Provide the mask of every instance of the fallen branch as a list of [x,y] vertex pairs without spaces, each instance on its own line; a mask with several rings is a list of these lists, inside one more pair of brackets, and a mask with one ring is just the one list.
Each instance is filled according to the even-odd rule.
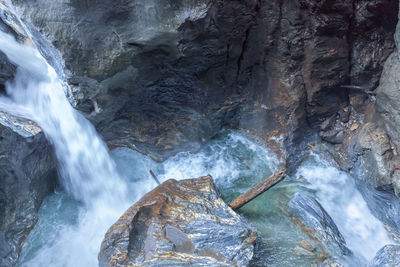
[[151,175],[158,185],[160,185],[160,182],[156,176],[151,169],[150,171],[149,171]]
[[284,168],[283,170],[279,170],[253,187],[245,193],[241,195],[229,204],[232,209],[236,210],[240,208],[260,195],[281,181],[286,177],[286,171]]

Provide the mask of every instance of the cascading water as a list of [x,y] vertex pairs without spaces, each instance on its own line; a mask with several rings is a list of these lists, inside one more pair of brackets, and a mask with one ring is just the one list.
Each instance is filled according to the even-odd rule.
[[381,222],[373,216],[361,194],[356,188],[354,180],[347,174],[330,165],[321,159],[318,155],[312,154],[311,159],[300,167],[295,176],[304,178],[311,183],[307,187],[315,191],[317,198],[322,205],[333,219],[346,240],[347,246],[353,251],[356,256],[361,257],[361,261],[366,262],[372,259],[377,251],[385,245],[393,243]]
[[[181,153],[160,164],[143,155],[128,149],[116,149],[112,154],[117,164],[110,158],[106,147],[90,123],[71,107],[64,93],[64,89],[55,72],[34,48],[20,44],[7,34],[0,32],[0,48],[18,67],[15,79],[7,85],[7,97],[0,97],[0,109],[32,119],[40,125],[54,146],[59,163],[61,178],[66,191],[59,190],[45,200],[39,213],[40,219],[24,247],[19,264],[23,266],[97,266],[97,255],[101,241],[107,228],[123,213],[126,208],[157,185],[149,176],[148,170],[153,169],[162,181],[171,178],[180,179],[200,176],[210,173],[227,202],[273,172],[278,163],[274,156],[261,146],[234,132],[224,132],[196,154]],[[288,177],[281,183],[241,209],[240,213],[259,229],[261,240],[256,251],[252,266],[309,266],[317,261],[317,255],[308,258],[293,253],[293,248],[303,239],[307,238],[283,211],[295,192],[305,192],[313,194],[332,217],[353,253],[365,263],[385,244],[392,243],[380,221],[373,217],[351,178],[314,155],[298,169],[295,177]],[[299,178],[305,178],[310,184],[301,183]]]
[[61,179],[68,193],[81,203],[79,214],[79,226],[69,229],[64,229],[57,238],[57,241],[51,244],[40,253],[34,265],[51,266],[97,266],[97,253],[102,239],[106,230],[122,213],[129,206],[125,183],[121,180],[109,155],[105,145],[91,124],[72,108],[65,95],[62,85],[54,71],[33,47],[20,44],[7,34],[0,32],[0,48],[17,67],[16,75],[13,81],[7,84],[6,90],[8,97],[0,98],[0,108],[8,112],[23,116],[31,119],[39,124],[54,147],[58,161]]

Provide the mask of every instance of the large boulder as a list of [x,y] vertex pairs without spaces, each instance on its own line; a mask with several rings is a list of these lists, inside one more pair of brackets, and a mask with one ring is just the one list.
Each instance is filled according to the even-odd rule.
[[2,112],[0,112],[0,266],[3,267],[15,265],[22,247],[29,233],[35,225],[38,219],[37,213],[43,200],[51,190],[53,190],[57,180],[57,172],[52,149],[40,128],[31,121]]
[[398,1],[386,0],[317,1],[313,0],[291,1],[266,0],[252,1],[229,0],[206,1],[136,0],[100,1],[52,0],[12,0],[22,11],[25,22],[39,29],[62,54],[67,72],[67,80],[72,87],[78,109],[84,112],[111,146],[129,146],[160,160],[181,150],[196,149],[219,131],[221,127],[228,125],[246,130],[271,143],[282,143],[294,160],[304,152],[304,137],[311,133],[310,126],[317,130],[320,123],[348,105],[349,88],[358,88],[360,92],[375,89],[385,60],[394,47],[393,33],[396,21]]
[[253,255],[254,244],[257,236],[256,231],[242,218],[226,205],[217,192],[211,176],[207,176],[199,178],[178,181],[170,179],[152,191],[148,193],[139,201],[125,212],[117,222],[108,230],[102,243],[99,255],[99,265],[103,267],[110,266],[247,266]]
[[312,238],[319,241],[322,245],[324,249],[329,255],[333,256],[350,255],[351,251],[346,247],[346,243],[342,235],[333,220],[317,200],[309,196],[300,193],[296,193],[289,203],[289,212],[296,222],[301,226],[302,230]]
[[386,245],[377,252],[375,257],[368,263],[367,267],[393,267],[400,266],[400,246],[398,245]]

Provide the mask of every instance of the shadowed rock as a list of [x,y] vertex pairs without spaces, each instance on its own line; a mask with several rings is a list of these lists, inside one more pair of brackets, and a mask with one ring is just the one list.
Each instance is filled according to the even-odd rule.
[[[243,129],[277,146],[277,137],[287,149],[291,161],[296,162],[304,154],[306,139],[323,121],[348,106],[349,88],[362,88],[367,91],[375,90],[385,60],[394,48],[393,34],[397,18],[398,1],[388,0],[364,1],[307,0],[297,1],[260,0],[254,1],[226,0],[206,1],[147,0],[89,1],[55,0],[12,0],[22,10],[24,19],[39,29],[62,54],[78,108],[93,122],[110,146],[126,146],[140,151],[160,161],[182,150],[195,150],[226,126]],[[336,143],[341,141],[342,135],[335,132],[323,137]],[[361,106],[369,99],[362,99]]]
[[26,119],[13,116],[4,112],[0,112],[0,266],[14,266],[17,260],[23,244],[29,233],[35,225],[38,219],[37,212],[43,200],[56,184],[57,176],[56,166],[52,149],[40,128],[32,122]]
[[191,179],[179,181],[169,180],[147,194],[139,201],[125,212],[119,220],[108,230],[102,243],[99,255],[99,265],[103,267],[108,266],[213,266],[247,266],[253,255],[254,243],[257,235],[254,229],[243,219],[224,203],[217,192],[210,175],[196,179]]

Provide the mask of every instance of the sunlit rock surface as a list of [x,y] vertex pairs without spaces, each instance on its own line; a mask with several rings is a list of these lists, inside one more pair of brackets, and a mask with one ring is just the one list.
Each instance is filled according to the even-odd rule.
[[254,229],[243,219],[229,208],[220,197],[215,187],[211,176],[178,181],[170,179],[146,195],[138,202],[126,211],[124,215],[109,229],[102,243],[99,255],[99,266],[184,266],[188,265],[199,266],[247,266],[252,257],[255,239],[257,235]]

